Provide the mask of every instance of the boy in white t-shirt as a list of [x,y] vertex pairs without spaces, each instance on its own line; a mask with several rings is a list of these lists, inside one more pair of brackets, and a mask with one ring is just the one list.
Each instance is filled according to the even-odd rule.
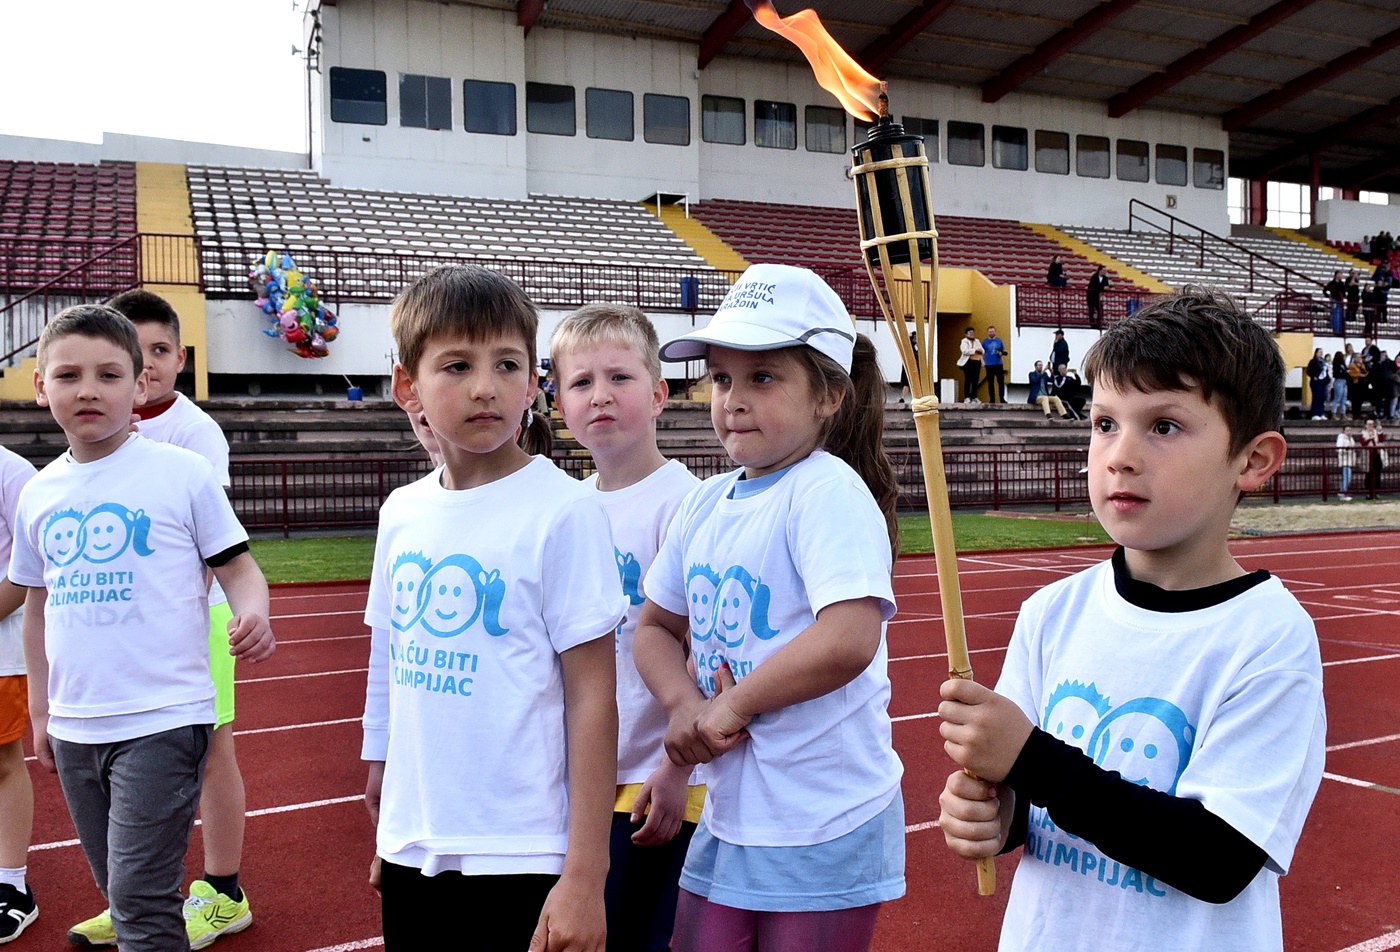
[[[32,832],[33,792],[21,742],[28,730],[28,704],[21,628],[26,589],[11,583],[0,568],[0,945],[15,940],[39,914],[33,893],[27,882],[27,853]],[[30,462],[0,446],[0,566],[7,568],[16,526],[15,519],[20,490],[36,473]]]
[[663,952],[670,947],[681,868],[704,801],[704,786],[691,783],[691,769],[672,764],[665,754],[663,742],[669,715],[646,687],[633,661],[632,640],[645,598],[642,582],[683,499],[699,482],[680,461],[667,461],[656,446],[656,419],[664,408],[668,390],[660,369],[659,342],[653,325],[638,308],[613,304],[591,304],[569,315],[555,330],[550,345],[557,403],[574,438],[591,452],[597,472],[586,480],[609,517],[618,573],[629,602],[627,617],[616,632],[616,667],[619,720],[618,769],[607,886],[608,948],[620,952]]
[[1278,879],[1286,872],[1324,768],[1325,720],[1319,650],[1312,620],[1268,571],[1245,572],[1226,547],[1231,516],[1241,495],[1265,485],[1283,462],[1283,362],[1276,343],[1226,295],[1190,287],[1109,327],[1086,356],[1083,369],[1094,388],[1088,480],[1095,514],[1120,547],[1111,560],[1038,591],[1022,607],[996,692],[969,681],[943,684],[940,730],[952,759],[981,779],[954,772],[942,796],[941,826],[953,851],[973,860],[1024,845],[1002,928],[1001,950],[1282,950]]
[[[204,949],[221,936],[244,930],[253,922],[248,900],[239,882],[246,813],[246,791],[237,760],[231,724],[235,716],[235,659],[227,650],[227,624],[232,615],[222,588],[213,580],[210,590],[210,669],[216,692],[215,733],[205,768],[201,800],[202,840],[205,859],[203,875],[192,883],[185,908],[187,929],[192,949]],[[209,461],[226,492],[231,486],[228,443],[216,421],[174,387],[186,360],[177,312],[164,298],[142,287],[121,293],[107,303],[136,324],[148,378],[147,402],[136,408],[140,434],[148,439],[189,449]],[[110,917],[104,912],[75,926],[71,931],[91,944],[108,944],[103,940],[112,939]]]
[[9,579],[28,588],[23,631],[37,760],[57,773],[97,884],[108,900],[115,940],[127,952],[166,952],[189,947],[179,887],[214,721],[214,688],[209,673],[207,569],[212,569],[237,613],[229,622],[225,649],[256,662],[273,652],[267,583],[247,550],[247,539],[210,464],[193,453],[128,433],[131,413],[147,396],[139,334],[129,320],[108,306],[84,305],[67,309],[48,324],[39,342],[35,392],[66,433],[70,449],[31,480],[21,492]]
[[393,383],[396,402],[411,414],[425,413],[444,463],[431,474],[390,494],[381,511],[365,622],[372,630],[362,758],[370,762],[365,801],[375,824],[385,952],[468,945],[477,950],[601,949],[606,931],[603,895],[616,769],[617,722],[612,633],[626,612],[605,515],[589,491],[543,457],[527,455],[516,442],[535,395],[537,313],[518,286],[495,272],[467,265],[437,269],[410,285],[395,303],[390,321],[399,356]]

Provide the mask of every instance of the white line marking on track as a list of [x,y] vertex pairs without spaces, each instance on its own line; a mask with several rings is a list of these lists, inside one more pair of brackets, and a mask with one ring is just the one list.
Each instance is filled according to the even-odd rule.
[[1365,746],[1387,743],[1393,741],[1400,740],[1400,733],[1380,737],[1328,746],[1325,751],[1330,752],[1350,749]]
[[[942,653],[924,654],[909,656],[890,657],[889,662],[913,660],[919,660],[947,658],[948,654],[944,652]],[[976,649],[969,650],[969,654],[976,654],[996,652],[1004,652],[1008,648],[1004,646],[996,647]]]
[[1337,660],[1323,663],[1323,667],[1327,667],[1379,661],[1392,660],[1400,659],[1400,653],[1392,654],[1357,658]]
[[921,719],[935,718],[939,716],[937,712],[928,712],[919,714],[905,715],[891,718],[891,722],[900,722]]
[[270,620],[327,617],[352,615],[363,616],[364,610],[359,608],[358,610],[338,611],[325,611],[289,614],[274,614],[270,616]]
[[1362,788],[1387,793],[1400,795],[1400,790],[1384,785],[1328,772],[1324,772],[1323,778]]
[[368,671],[367,667],[337,670],[321,672],[309,672],[309,673],[246,679],[239,679],[236,684],[241,685],[277,681],[358,673],[364,673]]
[[234,730],[234,736],[241,736],[286,731],[361,722],[361,717],[346,718],[320,721],[245,730]]
[[312,638],[288,640],[277,639],[278,648],[291,645],[312,644],[335,641],[352,640],[368,640],[371,636],[367,629],[363,634],[337,636],[331,636],[320,638]]
[[367,949],[378,948],[384,946],[384,939],[380,937],[344,943],[312,950],[309,952],[356,952]]
[[929,829],[937,828],[940,826],[939,821],[936,820],[906,825],[906,834],[923,831]]
[[1388,934],[1364,941],[1342,950],[1340,952],[1382,952],[1400,946],[1400,929]]

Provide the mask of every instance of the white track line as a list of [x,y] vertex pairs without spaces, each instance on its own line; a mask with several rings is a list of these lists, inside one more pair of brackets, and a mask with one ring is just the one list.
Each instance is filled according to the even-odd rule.
[[355,615],[353,616],[363,616],[365,610],[360,609],[356,610],[336,611],[325,611],[289,614],[272,614],[269,620],[325,617]]
[[360,673],[368,672],[367,666],[353,669],[345,669],[321,672],[309,672],[309,673],[246,679],[239,679],[236,683],[240,686],[248,684],[297,679]]
[[[889,662],[916,660],[923,660],[945,658],[949,657],[945,651],[941,653],[923,654],[918,655],[893,657],[889,658]],[[999,647],[994,647],[969,650],[969,654],[976,654],[1000,652],[1005,652],[1008,647],[1003,646]]]
[[1341,950],[1341,952],[1383,952],[1400,946],[1400,929],[1388,934],[1364,941]]
[[291,645],[314,644],[325,642],[351,640],[368,640],[371,636],[367,629],[363,634],[324,637],[320,638],[310,638],[289,640],[277,639],[278,648]]
[[1384,661],[1400,659],[1400,653],[1389,654],[1357,658],[1337,660],[1323,663],[1323,667],[1328,667],[1378,661]]
[[923,831],[929,829],[938,828],[940,825],[938,820],[927,821],[906,826],[906,834]]
[[1380,737],[1329,746],[1325,749],[1329,752],[1344,750],[1355,748],[1379,744],[1400,740],[1400,733]]
[[922,713],[892,717],[890,722],[900,722],[923,719],[934,718],[939,716],[937,712]]
[[1400,790],[1384,785],[1328,772],[1323,773],[1324,778],[1348,785],[1386,793],[1400,795]]
[[[317,808],[326,806],[361,801],[365,798],[362,793],[356,795],[325,799],[248,811],[244,816],[251,818]],[[78,838],[31,845],[29,851],[45,851],[80,845]],[[202,820],[196,819],[195,826],[202,826]]]
[[234,730],[234,736],[238,737],[248,735],[279,732],[352,723],[360,723],[361,717],[345,718],[255,729],[239,730]]
[[309,952],[356,952],[367,949],[378,948],[384,946],[384,939],[380,937],[344,943],[312,950]]

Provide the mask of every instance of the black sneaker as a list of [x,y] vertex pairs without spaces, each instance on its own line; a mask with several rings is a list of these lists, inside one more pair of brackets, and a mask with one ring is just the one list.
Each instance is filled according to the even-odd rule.
[[0,944],[8,943],[19,937],[26,927],[37,918],[38,911],[32,890],[27,887],[24,893],[9,884],[0,884]]

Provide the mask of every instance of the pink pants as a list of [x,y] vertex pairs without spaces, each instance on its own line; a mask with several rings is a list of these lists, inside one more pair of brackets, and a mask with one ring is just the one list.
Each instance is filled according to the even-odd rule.
[[679,894],[676,922],[672,940],[672,952],[867,952],[870,947],[880,904],[823,912],[767,912],[746,910],[718,905],[682,888]]

